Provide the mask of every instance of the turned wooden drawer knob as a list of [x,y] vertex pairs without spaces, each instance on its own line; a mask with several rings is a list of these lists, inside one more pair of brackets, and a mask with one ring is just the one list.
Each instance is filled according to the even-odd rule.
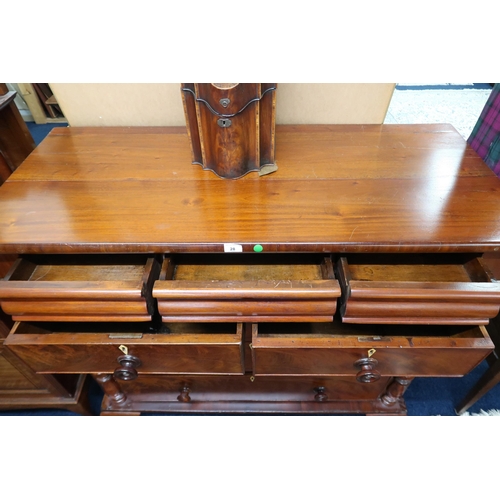
[[326,388],[321,386],[322,387],[318,387],[314,388],[315,395],[314,397],[315,401],[319,402],[323,402],[327,400],[328,398],[327,394],[326,393]]
[[368,358],[362,358],[356,361],[353,365],[357,368],[360,368],[360,371],[356,374],[356,378],[358,382],[367,383],[371,383],[376,381],[380,379],[381,375],[375,368],[379,362],[375,359],[370,357]]
[[178,401],[181,402],[187,403],[191,401],[191,397],[189,396],[190,388],[186,386],[185,385],[181,391],[181,392],[177,398]]
[[114,371],[114,377],[120,380],[128,381],[136,379],[138,377],[138,373],[136,369],[141,365],[140,359],[134,356],[128,355],[124,355],[117,358],[117,360],[121,366]]

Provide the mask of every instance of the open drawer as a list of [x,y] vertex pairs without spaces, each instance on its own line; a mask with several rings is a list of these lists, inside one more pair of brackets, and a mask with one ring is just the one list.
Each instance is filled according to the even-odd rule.
[[164,321],[265,321],[270,322],[293,321],[331,321],[336,310],[340,287],[334,276],[332,262],[329,256],[305,254],[296,255],[248,254],[185,254],[165,258],[160,278],[154,285],[153,296],[157,299],[159,311]]
[[5,342],[6,346],[34,370],[39,373],[113,373],[116,378],[123,380],[132,380],[142,373],[155,374],[243,374],[243,357],[242,324],[178,324],[166,325],[168,333],[142,333],[148,326],[138,323],[31,323],[17,322]]
[[157,258],[139,255],[32,255],[19,258],[4,279],[0,281],[0,304],[5,313],[9,314],[17,321],[149,321],[154,311],[154,303],[151,293],[153,284],[160,274],[161,264]]
[[490,319],[498,314],[500,306],[500,283],[496,282],[483,264],[481,259],[474,256],[461,254],[385,255],[372,255],[352,254],[340,258],[337,264],[337,275],[342,288],[343,298],[340,310],[343,321],[351,323],[448,324],[467,324],[472,325],[487,324]]
[[275,375],[300,376],[313,375],[336,376],[356,376],[359,382],[370,382],[378,380],[382,376],[460,376],[466,374],[484,359],[495,348],[484,326],[439,326],[353,325],[337,321],[330,323],[252,324],[252,354],[254,375]]

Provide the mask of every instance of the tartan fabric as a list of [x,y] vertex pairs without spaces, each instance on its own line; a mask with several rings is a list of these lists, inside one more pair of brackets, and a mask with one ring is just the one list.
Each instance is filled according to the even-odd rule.
[[496,83],[470,136],[467,141],[470,145],[493,171],[500,178],[500,84]]

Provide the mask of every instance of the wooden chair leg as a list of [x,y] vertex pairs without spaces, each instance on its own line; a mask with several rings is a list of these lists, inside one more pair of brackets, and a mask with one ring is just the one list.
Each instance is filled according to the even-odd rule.
[[498,383],[500,382],[500,360],[496,360],[486,371],[470,391],[460,404],[455,408],[458,415],[463,413],[474,404]]

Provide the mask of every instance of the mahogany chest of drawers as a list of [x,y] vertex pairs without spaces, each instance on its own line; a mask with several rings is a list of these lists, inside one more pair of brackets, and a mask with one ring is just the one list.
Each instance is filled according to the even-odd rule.
[[330,413],[405,414],[404,392],[414,377],[463,376],[475,367],[494,349],[484,325],[500,311],[500,288],[480,256],[485,252],[500,252],[500,182],[452,128],[446,125],[396,126],[282,126],[276,130],[276,155],[281,169],[263,178],[252,172],[240,180],[224,180],[191,164],[189,139],[184,128],[55,129],[0,189],[0,251],[21,255],[0,285],[0,306],[16,322],[3,346],[39,374],[92,374],[104,390],[102,414],[139,414],[143,412],[246,413]]

